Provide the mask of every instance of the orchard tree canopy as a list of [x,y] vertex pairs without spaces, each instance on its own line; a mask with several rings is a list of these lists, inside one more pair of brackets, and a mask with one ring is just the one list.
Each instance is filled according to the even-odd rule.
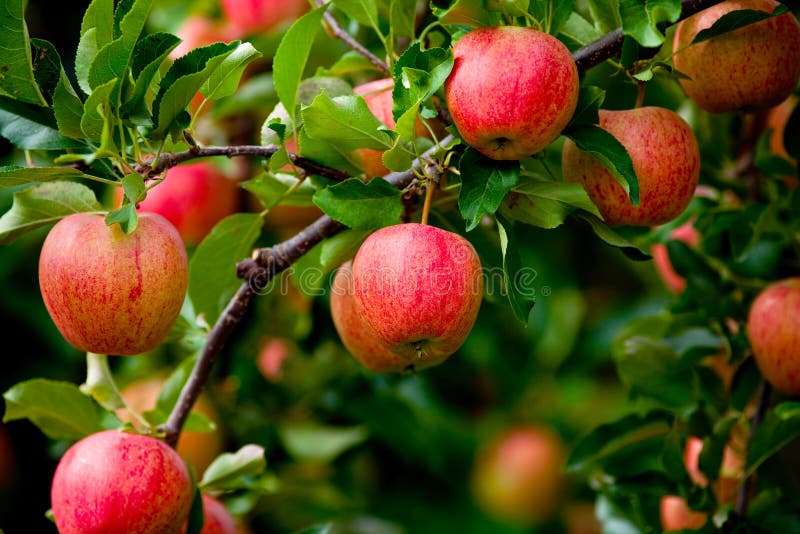
[[0,381],[5,407],[0,433],[0,529],[66,533],[403,532],[799,532],[800,362],[800,111],[800,24],[795,6],[773,0],[221,0],[92,0],[73,24],[63,23],[42,3],[6,0],[0,14],[0,270],[6,278],[1,310],[8,348]]

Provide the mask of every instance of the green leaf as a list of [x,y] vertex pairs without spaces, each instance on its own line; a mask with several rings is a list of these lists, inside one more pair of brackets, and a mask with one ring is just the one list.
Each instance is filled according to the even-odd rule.
[[577,12],[573,11],[564,23],[560,31],[560,38],[572,48],[578,48],[596,40],[604,34],[600,31],[580,14]]
[[2,55],[0,61],[0,89],[15,99],[31,104],[46,105],[47,103],[35,80],[31,52],[31,46],[24,18],[24,0],[6,0],[0,13],[0,48]]
[[138,216],[135,204],[131,203],[127,203],[122,206],[108,213],[105,218],[106,225],[119,224],[125,234],[129,234],[133,232],[138,225]]
[[96,199],[93,191],[84,185],[72,182],[58,181],[31,187],[14,193],[12,208],[0,217],[0,243],[5,244],[10,243],[25,233],[40,227],[56,222],[62,218],[73,213],[82,212],[98,211],[102,208]]
[[404,39],[413,40],[415,33],[416,5],[412,2],[405,0],[391,0],[389,8],[389,27],[390,31],[389,38],[389,42],[393,43],[394,49],[397,49],[398,41]]
[[315,461],[329,463],[346,451],[364,442],[368,436],[367,430],[363,426],[349,427],[338,427],[299,423],[283,424],[278,429],[278,433],[288,453],[295,459],[301,461]]
[[600,87],[588,85],[580,87],[578,103],[574,114],[570,121],[570,125],[595,125],[599,123],[599,116],[598,112],[605,99],[606,91]]
[[266,467],[265,451],[261,446],[250,444],[244,446],[235,453],[225,453],[219,456],[206,470],[202,479],[199,484],[203,488],[213,488],[218,489],[235,488],[242,478],[258,476],[263,473]]
[[48,52],[51,60],[58,63],[58,79],[52,94],[52,101],[53,113],[57,123],[58,131],[61,135],[78,139],[83,139],[83,133],[80,127],[80,122],[83,115],[83,103],[74,89],[61,64],[60,58],[57,54],[56,50],[52,47],[52,52]]
[[304,180],[302,184],[298,185],[299,179],[293,175],[282,173],[264,173],[243,183],[242,187],[256,196],[266,210],[278,204],[290,206],[313,206],[312,198],[316,189],[310,180]]
[[149,120],[149,111],[147,107],[146,95],[159,68],[172,50],[180,43],[180,39],[173,35],[166,33],[154,33],[146,36],[137,42],[132,55],[132,72],[135,77],[134,87],[129,97],[123,105],[121,109],[124,116],[134,115]]
[[201,534],[205,522],[205,518],[203,506],[202,494],[199,487],[196,487],[193,493],[193,498],[189,514],[184,530],[181,530],[182,534]]
[[125,406],[124,402],[119,391],[116,386],[108,362],[108,356],[91,353],[87,353],[86,361],[87,363],[87,369],[86,380],[80,387],[80,391],[94,399],[97,403],[105,409],[111,411],[116,410]]
[[114,0],[92,0],[83,17],[80,31],[81,35],[92,29],[96,29],[96,35],[95,39],[99,46],[104,46],[109,43],[114,39]]
[[579,211],[575,213],[577,217],[587,222],[598,237],[609,245],[622,249],[624,253],[636,259],[646,259],[650,256],[640,249],[626,238],[622,236],[606,224],[598,217],[591,213]]
[[479,27],[492,25],[496,25],[496,16],[494,16],[486,9],[484,0],[456,0],[447,8],[441,8],[431,1],[430,6],[432,14],[438,18],[440,23],[446,25],[466,25],[472,27]]
[[727,13],[715,21],[712,26],[701,31],[696,35],[691,44],[696,44],[738,29],[788,12],[788,7],[779,4],[771,14],[764,11],[745,9],[733,11]]
[[491,215],[495,213],[504,197],[519,182],[519,161],[497,161],[487,158],[472,148],[468,148],[461,157],[459,167],[462,183],[458,201],[459,208],[462,215],[467,221],[467,231],[474,229],[480,221],[483,215]]
[[367,184],[357,178],[352,178],[345,181],[318,191],[314,195],[313,200],[316,205],[332,218],[351,228],[360,229],[374,229],[399,223],[403,211],[402,194],[398,189],[381,178],[374,179]]
[[78,86],[85,94],[90,94],[92,89],[89,83],[89,73],[92,63],[98,52],[99,46],[97,42],[97,34],[98,30],[95,28],[91,28],[82,34],[76,52],[75,69]]
[[202,315],[209,325],[215,324],[225,306],[242,282],[236,275],[236,264],[244,258],[249,257],[253,246],[259,236],[263,222],[259,214],[237,213],[222,220],[200,244],[195,251],[189,263],[189,276],[188,295],[198,316]]
[[624,146],[612,135],[607,131],[595,125],[576,125],[565,130],[564,134],[574,142],[579,149],[592,155],[600,161],[611,173],[628,193],[630,200],[634,206],[639,206],[639,183],[630,156]]
[[231,95],[235,93],[245,69],[248,65],[263,55],[249,43],[245,42],[240,44],[226,57],[215,71],[211,75],[201,88],[202,93],[206,98],[217,100]]
[[750,476],[758,467],[800,435],[800,410],[797,402],[789,401],[778,405],[768,413],[756,430],[748,446],[746,456],[746,476]]
[[353,258],[361,244],[372,232],[369,230],[346,230],[326,239],[320,244],[321,248],[319,262],[323,271],[328,272],[339,266],[349,259]]
[[643,47],[652,48],[660,46],[666,38],[659,27],[676,22],[681,15],[681,0],[619,0],[619,12],[622,22],[622,27],[624,35],[632,37]]
[[376,0],[333,0],[334,5],[348,16],[358,22],[359,24],[372,27],[380,34],[378,12],[378,8]]
[[3,394],[6,406],[3,422],[7,422],[27,418],[51,439],[77,440],[94,433],[103,430],[103,410],[89,397],[82,393],[78,387],[71,383],[42,379],[33,379],[15,385]]
[[496,216],[501,248],[503,256],[503,269],[504,289],[507,294],[513,311],[518,320],[527,325],[531,311],[535,303],[535,287],[532,287],[532,283],[535,279],[536,275],[535,271],[527,267],[523,267],[519,252],[519,247],[513,226],[501,216]]
[[113,110],[112,95],[119,81],[115,79],[94,89],[84,104],[84,112],[81,121],[81,129],[86,137],[96,142],[102,142],[103,138],[108,135],[109,131],[112,127]]
[[122,179],[122,184],[125,195],[131,204],[135,204],[144,200],[147,192],[143,177],[137,173],[129,173]]
[[311,105],[302,110],[302,115],[305,132],[312,138],[324,141],[333,144],[338,150],[349,151],[361,148],[368,148],[380,150],[385,150],[392,147],[393,139],[391,134],[385,130],[385,126],[372,114],[363,98],[359,96],[340,96],[332,99],[324,92],[315,98]]
[[542,228],[550,229],[558,227],[565,221],[567,217],[577,209],[583,209],[599,216],[596,206],[592,203],[583,187],[578,183],[548,182],[537,182],[526,185],[524,189],[517,188],[505,197],[499,209],[502,214],[509,219]]
[[0,189],[23,186],[38,183],[51,181],[64,178],[71,179],[92,179],[93,177],[85,174],[77,169],[69,167],[5,167],[0,169]]
[[273,63],[274,81],[275,89],[282,104],[293,114],[297,100],[297,92],[315,37],[320,29],[322,18],[328,5],[323,6],[313,10],[298,19],[286,32],[275,54]]
[[[193,356],[184,359],[167,378],[164,382],[158,396],[155,409],[159,412],[164,414],[164,422],[177,403],[182,389],[188,380],[193,369],[197,361],[197,357]],[[157,423],[161,424],[162,420]]]
[[74,140],[63,137],[57,130],[57,125],[52,109],[19,101],[0,95],[0,135],[6,139],[18,148],[26,150],[60,150],[83,147],[84,145]]

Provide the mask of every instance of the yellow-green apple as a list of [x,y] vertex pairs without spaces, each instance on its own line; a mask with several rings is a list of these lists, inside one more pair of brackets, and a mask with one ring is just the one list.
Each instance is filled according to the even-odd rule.
[[76,213],[63,218],[49,231],[42,248],[39,263],[39,284],[44,303],[52,319],[66,340],[79,350],[101,354],[132,355],[152,350],[163,340],[180,312],[187,288],[187,258],[185,249],[177,230],[161,215],[145,213],[140,215],[137,229],[126,235],[118,224],[106,225],[103,215],[92,213]]
[[[237,526],[232,516],[221,502],[211,496],[203,494],[202,497],[204,522],[199,534],[238,534]],[[182,533],[186,532],[186,525],[181,530]]]
[[555,514],[561,501],[564,478],[562,472],[566,458],[565,448],[560,438],[548,428],[534,425],[512,427],[495,439],[478,453],[472,472],[472,489],[477,504],[489,514],[505,521],[522,524],[540,523],[549,519]]
[[[173,167],[168,172],[163,182],[149,190],[145,199],[136,206],[140,212],[159,213],[175,226],[186,244],[197,245],[220,220],[235,212],[238,207],[239,189],[235,181],[226,177],[212,163],[202,162]],[[117,199],[121,201],[121,188],[118,188]]]
[[464,141],[488,157],[498,160],[518,160],[538,152],[557,138],[572,117],[578,101],[579,79],[577,69],[568,48],[556,38],[532,28],[504,26],[479,28],[468,33],[453,46],[454,67],[445,84],[445,98],[454,123]]
[[746,330],[757,366],[766,380],[777,390],[787,395],[794,396],[800,395],[800,276],[775,282],[766,287],[755,299],[749,311]]
[[[224,440],[219,427],[220,416],[214,406],[205,395],[201,395],[194,404],[193,410],[205,416],[218,426],[217,430],[210,432],[199,432],[188,430],[181,432],[176,450],[180,456],[194,467],[196,473],[200,476],[218,455],[224,452]],[[159,378],[137,380],[125,386],[121,391],[121,395],[128,407],[140,414],[155,409],[159,394],[164,384],[164,380]],[[123,408],[117,410],[117,416],[124,422],[130,423],[141,431],[145,430],[137,425],[136,419],[131,416],[127,409]]]
[[696,529],[705,525],[708,516],[705,512],[692,510],[688,505],[685,499],[679,496],[671,495],[662,497],[660,504],[660,515],[663,531],[677,531],[687,529]]
[[648,226],[666,223],[680,215],[690,202],[698,182],[700,169],[699,147],[694,134],[688,124],[676,113],[660,107],[643,107],[634,109],[617,111],[599,110],[600,127],[612,134],[628,151],[639,183],[639,206],[634,206],[622,186],[601,162],[591,155],[578,149],[570,139],[565,142],[562,157],[562,171],[565,182],[580,182],[608,225]]
[[177,533],[188,516],[193,496],[193,487],[187,468],[176,452],[160,440],[147,436],[111,430],[93,434],[79,441],[67,450],[56,468],[51,489],[51,503],[56,525],[60,534],[164,534]]
[[[667,288],[674,294],[680,294],[685,290],[686,284],[686,280],[674,270],[670,261],[668,251],[666,245],[662,243],[657,243],[652,246],[651,251],[655,268]],[[700,234],[694,227],[694,221],[690,220],[675,228],[670,234],[670,239],[681,241],[691,247],[698,247],[700,239]]]
[[782,14],[693,45],[690,44],[699,32],[710,27],[722,16],[736,10],[752,10],[772,12],[781,4],[774,0],[727,0],[704,10],[686,19],[677,26],[673,43],[675,68],[690,78],[678,80],[688,97],[704,110],[717,113],[774,106],[786,98],[796,86],[800,77],[800,25],[792,13]]
[[399,372],[412,368],[417,370],[440,363],[444,358],[430,358],[426,357],[410,359],[392,352],[379,340],[377,335],[356,310],[353,289],[352,262],[348,261],[339,268],[332,283],[330,301],[331,313],[334,324],[342,343],[355,359],[371,371],[380,373]]
[[221,5],[223,15],[231,27],[231,31],[235,38],[241,38],[252,34],[268,32],[299,17],[308,7],[308,2],[304,0],[222,0]]
[[475,250],[467,240],[456,234],[431,226],[413,223],[384,227],[370,235],[359,248],[352,265],[354,299],[356,311],[386,347],[415,365],[431,361],[439,362],[456,351],[462,344],[472,328],[481,303],[483,282],[480,261]]

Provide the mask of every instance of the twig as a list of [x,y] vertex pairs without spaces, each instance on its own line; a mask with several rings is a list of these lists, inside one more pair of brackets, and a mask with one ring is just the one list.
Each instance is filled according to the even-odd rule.
[[[751,442],[753,437],[765,414],[768,407],[771,394],[771,388],[768,382],[762,381],[759,391],[756,411],[751,422],[751,426],[747,442]],[[746,511],[750,486],[752,479],[752,475],[741,483],[737,497],[736,506],[736,511],[739,516],[743,517]]]
[[[352,49],[366,58],[369,62],[386,75],[390,75],[391,72],[387,64],[368,50],[345,31],[338,23],[333,15],[326,11],[324,15],[324,19],[334,36],[342,41]],[[314,4],[318,7],[324,5],[324,0],[314,0]]]

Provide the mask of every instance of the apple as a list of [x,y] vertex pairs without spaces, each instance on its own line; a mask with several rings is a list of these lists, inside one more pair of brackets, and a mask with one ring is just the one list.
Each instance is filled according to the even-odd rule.
[[[204,524],[199,534],[237,534],[238,530],[235,521],[222,503],[213,497],[204,494],[202,495]],[[186,525],[181,530],[182,533],[186,532]]]
[[230,29],[222,25],[218,22],[207,17],[196,15],[192,15],[185,19],[176,32],[176,36],[180,38],[182,42],[170,53],[170,57],[174,59],[182,56],[197,48],[209,45],[218,42],[227,42],[236,39],[236,36],[231,33]]
[[[675,294],[681,294],[685,290],[686,284],[686,280],[674,270],[670,261],[668,251],[666,245],[662,243],[657,243],[652,246],[651,251],[655,268],[660,277],[668,289]],[[698,247],[700,239],[700,235],[693,225],[695,220],[690,220],[675,228],[670,234],[670,239],[681,241],[691,247]]]
[[526,425],[513,427],[509,429],[478,452],[472,471],[472,489],[477,504],[487,513],[499,519],[524,525],[545,522],[554,515],[560,503],[564,481],[563,470],[566,459],[566,451],[560,438],[549,429],[541,426]]
[[398,372],[406,371],[412,368],[417,370],[440,363],[445,358],[438,358],[432,359],[425,356],[419,359],[410,359],[393,352],[380,342],[377,335],[356,310],[354,299],[352,268],[352,262],[348,261],[339,268],[334,278],[331,288],[330,305],[333,322],[343,344],[353,357],[369,370],[379,373]]
[[235,38],[241,38],[253,34],[268,32],[299,17],[308,8],[308,2],[304,0],[221,0],[222,14],[230,26],[231,31]]
[[60,534],[124,534],[128,533],[147,534],[164,534],[177,533],[189,514],[193,497],[193,487],[187,468],[177,453],[163,442],[152,437],[112,430],[93,434],[79,441],[67,450],[57,466],[52,483],[51,496],[52,511]]
[[256,364],[263,377],[270,382],[275,383],[280,381],[282,377],[282,368],[286,360],[290,357],[292,350],[292,346],[289,340],[281,338],[271,338],[264,341],[259,352]]
[[[222,174],[212,163],[202,162],[173,167],[168,172],[163,182],[149,190],[145,199],[136,206],[140,212],[159,213],[176,227],[185,243],[192,245],[198,244],[220,220],[236,212],[238,207],[239,188],[236,182]],[[118,188],[117,199],[121,201],[122,189]]]
[[777,390],[789,396],[800,396],[800,276],[775,282],[767,286],[757,297],[752,304],[748,316],[746,330],[757,366],[766,380]]
[[679,79],[680,84],[689,98],[704,110],[715,113],[771,107],[788,97],[800,79],[800,25],[791,12],[758,22],[694,45],[689,45],[700,31],[710,27],[721,17],[730,12],[743,9],[773,12],[780,4],[773,0],[727,0],[704,10],[682,21],[677,27],[673,43],[674,67],[691,79]]
[[[200,432],[185,430],[181,433],[176,449],[179,455],[194,467],[196,473],[200,476],[219,454],[224,453],[224,439],[218,428],[213,432]],[[124,387],[121,391],[121,396],[129,407],[136,412],[141,414],[155,409],[158,398],[165,381],[159,377],[134,381]],[[219,427],[220,416],[214,406],[205,395],[201,395],[195,403],[193,410],[204,415]],[[117,410],[117,415],[122,421],[138,426],[126,408]],[[136,427],[140,431],[145,429]]]
[[581,151],[570,139],[565,142],[562,155],[562,171],[565,182],[580,182],[608,225],[652,226],[665,223],[679,216],[690,202],[698,182],[700,169],[700,160],[698,143],[689,125],[673,111],[657,107],[642,107],[634,109],[617,111],[599,110],[600,127],[612,134],[629,152],[639,183],[639,206],[633,206],[623,188],[601,162],[588,153]]
[[[713,487],[719,503],[732,503],[736,496],[738,485],[744,470],[744,461],[742,455],[735,452],[731,446],[727,445],[724,450],[722,462],[717,480]],[[690,477],[695,484],[704,487],[708,485],[708,479],[699,467],[699,459],[703,446],[702,439],[692,436],[687,440],[684,452],[684,462]]]
[[532,28],[504,26],[479,28],[466,34],[453,47],[454,67],[445,83],[445,98],[454,123],[465,142],[486,156],[498,160],[518,160],[537,153],[557,138],[570,120],[577,105],[579,90],[579,78],[577,68],[567,47],[556,38]]
[[460,347],[472,328],[481,303],[483,282],[480,261],[475,250],[467,240],[456,234],[431,226],[413,223],[384,227],[370,235],[359,248],[352,265],[353,289],[356,311],[372,329],[380,341],[391,351],[405,358],[416,365],[442,361]]
[[800,99],[796,96],[792,95],[778,105],[772,108],[767,112],[766,121],[766,127],[772,130],[770,141],[770,149],[774,154],[790,161],[793,165],[797,166],[797,160],[790,155],[786,149],[784,141],[784,137],[786,132],[786,126]]
[[186,251],[177,230],[161,215],[144,213],[140,215],[137,229],[126,235],[117,223],[107,227],[103,215],[92,213],[76,213],[63,218],[49,231],[42,248],[39,263],[39,284],[44,303],[56,326],[69,343],[79,350],[101,354],[132,355],[152,350],[164,339],[180,312],[186,292],[188,275]]
[[708,516],[705,512],[697,511],[691,509],[685,499],[679,496],[670,495],[662,497],[660,504],[660,515],[663,531],[677,531],[687,529],[697,529],[705,525]]

